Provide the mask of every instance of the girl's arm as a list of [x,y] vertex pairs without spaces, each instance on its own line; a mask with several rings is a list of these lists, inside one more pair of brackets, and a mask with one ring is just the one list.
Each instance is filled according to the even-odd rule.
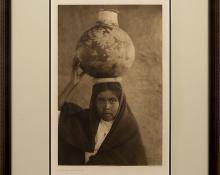
[[79,83],[85,73],[86,72],[83,72],[79,65],[79,62],[75,62],[77,63],[74,63],[72,71],[71,78],[69,82],[62,92],[59,95],[58,100],[59,98],[58,103],[58,110],[61,110],[61,108],[66,100],[67,100],[72,91]]

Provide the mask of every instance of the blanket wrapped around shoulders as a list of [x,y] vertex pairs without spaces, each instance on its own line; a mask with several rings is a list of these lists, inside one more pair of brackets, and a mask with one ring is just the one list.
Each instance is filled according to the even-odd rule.
[[[98,127],[99,119],[95,117],[91,118],[91,111],[88,109],[83,109],[71,103],[65,103],[62,108],[59,121],[58,148],[58,165],[85,165],[85,152],[93,152],[95,143],[94,142],[95,135]],[[138,127],[136,121],[129,108],[125,101],[122,106],[124,107],[120,109],[119,115],[114,122],[110,131],[101,146],[99,150],[95,155],[90,157],[89,162],[88,160],[87,165],[146,165],[146,159],[144,147],[142,143]]]

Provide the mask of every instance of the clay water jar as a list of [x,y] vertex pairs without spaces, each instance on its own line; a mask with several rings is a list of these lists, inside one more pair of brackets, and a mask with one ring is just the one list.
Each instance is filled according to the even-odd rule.
[[80,63],[81,68],[88,74],[96,78],[116,77],[120,76],[128,70],[132,65],[134,61],[135,57],[135,49],[132,41],[128,34],[123,30],[119,27],[118,20],[118,12],[114,10],[99,10],[97,13],[97,19],[96,24],[82,34],[77,44],[76,51],[75,59],[77,59]]

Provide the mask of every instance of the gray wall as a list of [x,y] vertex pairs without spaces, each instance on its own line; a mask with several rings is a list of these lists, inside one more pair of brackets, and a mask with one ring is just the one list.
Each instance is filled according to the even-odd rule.
[[[96,11],[101,8],[119,9],[119,26],[128,33],[132,39],[136,50],[136,58],[134,64],[130,70],[124,75],[122,84],[129,104],[139,124],[142,137],[146,150],[147,158],[149,164],[154,165],[162,164],[162,7],[158,5],[152,6],[147,5],[135,6],[83,6],[70,6],[64,5],[58,7],[58,63],[58,76],[59,94],[64,88],[70,79],[72,60],[74,55],[76,43],[83,32],[95,24],[96,18]],[[90,76],[85,76],[79,85],[70,96],[68,100],[84,107],[88,107],[90,99],[92,85]]]

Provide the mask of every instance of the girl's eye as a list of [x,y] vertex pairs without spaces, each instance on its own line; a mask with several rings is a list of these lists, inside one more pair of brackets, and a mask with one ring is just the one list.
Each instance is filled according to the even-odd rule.
[[114,103],[118,101],[116,100],[118,99],[112,98],[110,99],[110,103]]
[[96,100],[98,101],[96,102],[100,103],[104,103],[105,101],[105,100],[100,98]]

